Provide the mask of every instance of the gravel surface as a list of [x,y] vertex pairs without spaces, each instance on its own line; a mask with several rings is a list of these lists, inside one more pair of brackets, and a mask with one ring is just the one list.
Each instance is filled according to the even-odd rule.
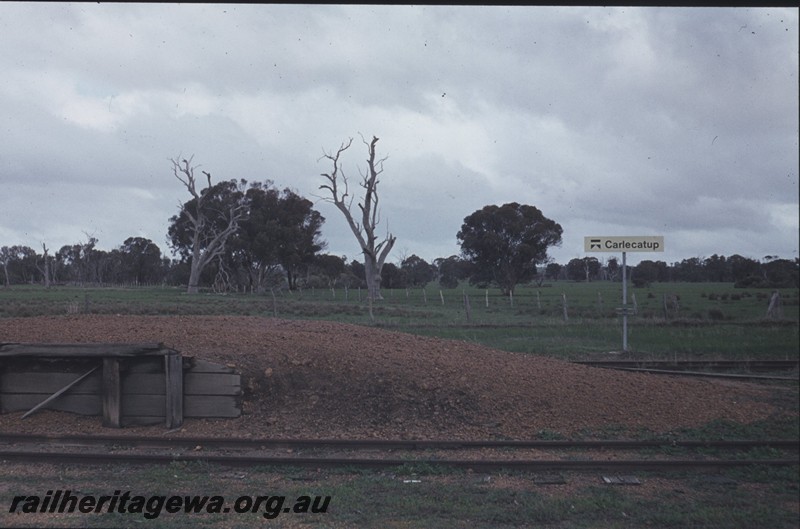
[[[466,342],[428,338],[361,326],[320,321],[301,321],[254,317],[197,316],[127,316],[81,315],[76,316],[0,319],[0,342],[59,343],[160,342],[187,355],[232,366],[243,375],[244,396],[243,415],[240,419],[186,420],[179,434],[298,438],[529,439],[544,431],[569,435],[580,431],[619,427],[666,432],[683,427],[693,427],[721,417],[745,424],[774,414],[769,389],[751,384],[616,371],[577,365],[541,356],[505,352]],[[44,411],[21,421],[19,412],[0,416],[0,431],[39,433],[111,433],[99,426],[99,418]],[[164,434],[163,426],[123,428],[130,434]]]

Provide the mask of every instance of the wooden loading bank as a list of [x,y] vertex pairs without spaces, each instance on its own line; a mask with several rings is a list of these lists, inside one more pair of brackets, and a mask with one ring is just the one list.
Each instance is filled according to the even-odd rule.
[[241,377],[228,367],[186,356],[161,344],[15,344],[0,344],[0,413],[25,411],[24,418],[42,409],[60,410],[85,415],[102,416],[103,425],[109,427],[163,423],[168,429],[181,426],[184,418],[230,418],[241,416]]

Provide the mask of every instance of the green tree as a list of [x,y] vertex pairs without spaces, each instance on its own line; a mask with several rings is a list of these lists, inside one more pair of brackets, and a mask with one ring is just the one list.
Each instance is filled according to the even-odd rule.
[[557,263],[553,262],[546,265],[545,272],[546,276],[554,280],[558,280],[561,273],[563,266]]
[[381,283],[390,289],[397,288],[406,288],[408,285],[406,272],[393,263],[385,263],[382,268],[381,277]]
[[163,268],[161,250],[152,240],[140,237],[128,237],[119,248],[119,255],[121,263],[121,277],[123,281],[129,281],[139,284],[158,282],[162,280]]
[[246,214],[243,195],[233,180],[212,186],[210,173],[203,171],[207,181],[207,187],[199,190],[195,173],[197,166],[191,166],[192,159],[179,161],[172,159],[173,174],[186,188],[192,198],[181,206],[181,212],[170,219],[169,235],[173,248],[181,253],[190,263],[190,274],[187,294],[195,294],[199,292],[199,284],[202,272],[208,265],[224,256],[228,240],[236,231],[240,222]]
[[325,278],[329,287],[334,287],[339,279],[347,272],[347,266],[344,258],[338,256],[327,254],[319,254],[314,257],[312,264],[312,268],[315,273]]
[[567,279],[577,281],[581,281],[585,280],[585,265],[583,259],[578,258],[574,258],[569,261],[565,267]]
[[539,209],[533,206],[509,203],[502,206],[488,205],[465,218],[461,229],[457,235],[464,258],[473,264],[471,283],[480,285],[495,282],[505,294],[513,292],[516,285],[531,280],[537,273],[537,265],[548,261],[547,248],[560,245],[563,230],[559,224],[543,215]]
[[325,220],[320,213],[313,209],[313,203],[289,189],[285,189],[281,192],[274,188],[270,182],[262,183],[255,182],[251,184],[246,193],[247,217],[241,221],[241,225],[232,244],[240,261],[246,263],[249,270],[256,272],[258,279],[254,282],[259,286],[267,270],[274,265],[280,265],[284,271],[290,289],[296,289],[299,276],[311,265],[318,253],[326,247],[326,243],[321,239],[321,227]]
[[436,272],[436,267],[426,262],[425,260],[414,254],[402,261],[400,268],[405,274],[406,278],[407,286],[414,287],[422,287],[434,279]]
[[453,255],[447,258],[438,258],[434,260],[434,265],[437,269],[439,285],[444,288],[456,288],[461,280],[468,279],[471,274],[471,263],[462,259],[458,255]]
[[750,280],[758,280],[761,274],[760,273],[761,264],[757,261],[753,259],[744,257],[738,254],[734,254],[728,258],[732,279],[736,284],[741,284]]

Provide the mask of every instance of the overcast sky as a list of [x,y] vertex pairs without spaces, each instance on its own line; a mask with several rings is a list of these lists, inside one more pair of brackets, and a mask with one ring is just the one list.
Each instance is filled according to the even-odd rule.
[[[465,217],[486,205],[516,202],[533,205],[563,227],[563,244],[549,252],[561,264],[584,254],[584,235],[664,235],[665,253],[629,255],[629,262],[726,255],[798,257],[798,10],[789,8],[472,7],[466,6],[79,4],[1,2],[0,17],[0,244],[56,249],[95,236],[107,251],[134,235],[152,239],[167,254],[167,222],[189,195],[172,174],[170,158],[190,157],[218,180],[273,181],[315,201],[330,163],[319,158],[353,136],[353,145],[343,158],[344,171],[355,183],[368,155],[361,138],[379,137],[378,156],[388,156],[380,184],[382,232],[388,229],[398,238],[389,262],[415,253],[427,260],[459,253],[456,235]],[[339,211],[320,199],[315,207],[327,218],[322,230],[330,253],[359,259],[359,248]]]

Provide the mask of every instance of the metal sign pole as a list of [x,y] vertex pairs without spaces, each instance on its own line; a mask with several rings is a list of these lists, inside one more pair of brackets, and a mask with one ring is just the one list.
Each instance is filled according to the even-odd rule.
[[623,326],[623,352],[628,352],[627,334],[628,336],[627,329],[627,293],[626,260],[626,252],[622,252],[622,298]]
[[628,352],[628,330],[627,287],[627,270],[626,255],[628,251],[639,252],[664,252],[664,236],[584,236],[584,251],[589,252],[622,252],[622,293],[623,341],[623,352]]

